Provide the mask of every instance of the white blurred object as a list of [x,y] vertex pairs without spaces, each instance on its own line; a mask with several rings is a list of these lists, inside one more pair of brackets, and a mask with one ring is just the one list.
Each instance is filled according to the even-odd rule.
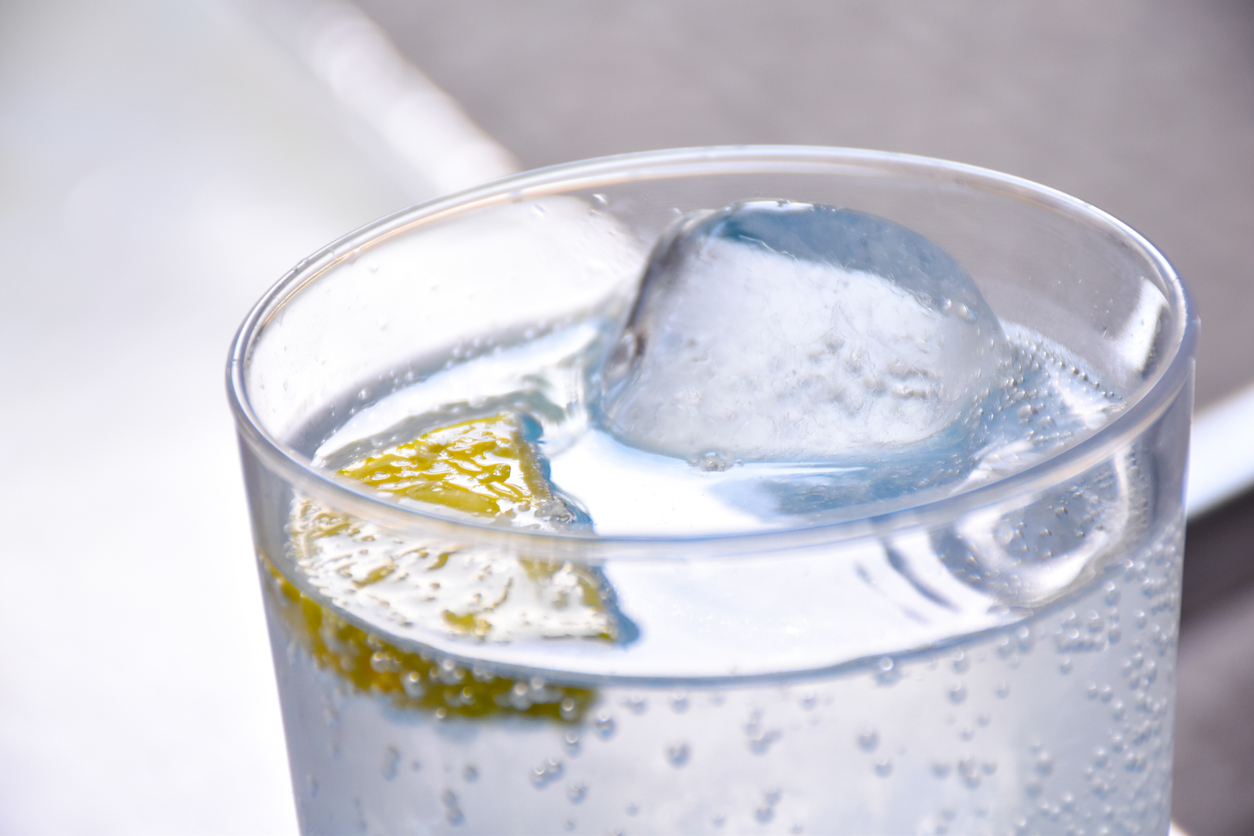
[[11,521],[1,553],[0,630],[7,637],[0,674],[0,833],[294,832],[296,823],[232,424],[222,387],[230,336],[256,299],[300,258],[357,226],[451,187],[497,176],[505,169],[463,157],[454,175],[443,169],[443,153],[467,135],[428,88],[424,105],[411,95],[416,77],[388,58],[405,83],[394,85],[393,134],[422,131],[429,162],[379,140],[342,111],[343,80],[335,93],[225,0],[118,0],[106,3],[0,3],[0,249],[6,261],[0,296],[0,385],[7,397],[0,428],[7,443],[0,501]]
[[1187,493],[1187,507],[1190,518],[1195,518],[1254,487],[1254,384],[1201,411],[1196,417],[1192,430]]
[[417,178],[419,187],[433,187],[436,193],[456,191],[516,172],[519,167],[514,157],[470,120],[458,104],[401,55],[383,30],[352,4],[341,0],[241,0],[285,43],[328,88],[345,111],[354,114],[409,166],[411,179]]

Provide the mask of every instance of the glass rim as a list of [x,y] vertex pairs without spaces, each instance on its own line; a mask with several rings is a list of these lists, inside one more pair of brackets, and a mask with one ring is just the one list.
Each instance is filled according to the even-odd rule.
[[[400,530],[416,526],[457,539],[518,546],[521,551],[583,561],[640,558],[680,559],[774,552],[880,536],[904,528],[944,523],[974,510],[1061,484],[1101,462],[1159,418],[1189,379],[1198,325],[1190,294],[1170,262],[1145,237],[1119,219],[1071,195],[1026,179],[980,167],[930,157],[864,149],[815,146],[741,145],[669,149],[596,158],[523,172],[414,205],[359,228],[295,264],[252,308],[233,339],[226,370],[228,397],[240,437],[264,464],[292,485],[329,501],[338,510]],[[1173,324],[1169,360],[1134,391],[1126,409],[1093,433],[1060,452],[1011,475],[959,493],[928,499],[927,492],[915,494],[921,501],[902,507],[900,497],[885,511],[878,505],[857,506],[851,518],[800,527],[728,534],[603,536],[592,533],[523,531],[454,518],[401,505],[337,479],[265,429],[252,408],[247,392],[246,369],[254,341],[268,322],[311,281],[364,248],[424,224],[491,205],[652,178],[744,173],[829,173],[841,171],[869,176],[878,170],[980,188],[1041,205],[1101,228],[1133,247],[1154,266],[1163,281]]]

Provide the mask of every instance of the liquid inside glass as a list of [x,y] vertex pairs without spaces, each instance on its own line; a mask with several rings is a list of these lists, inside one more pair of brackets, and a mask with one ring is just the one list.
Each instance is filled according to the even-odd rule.
[[[874,533],[834,554],[820,543],[782,555],[743,553],[716,559],[587,562],[389,530],[298,494],[292,498],[284,553],[262,556],[262,571],[302,828],[307,832],[730,833],[1159,833],[1167,830],[1174,657],[1183,520],[1152,508],[1153,477],[1134,445],[1049,492],[925,531]],[[1002,321],[1008,351],[959,457],[927,445],[879,464],[838,456],[762,461],[713,448],[685,458],[639,448],[607,429],[598,403],[602,370],[617,348],[627,309],[620,298],[570,320],[483,337],[325,409],[303,436],[313,465],[404,505],[480,525],[588,537],[690,537],[819,528],[969,491],[1066,449],[1123,411],[1127,395],[1067,349],[1022,325]]]

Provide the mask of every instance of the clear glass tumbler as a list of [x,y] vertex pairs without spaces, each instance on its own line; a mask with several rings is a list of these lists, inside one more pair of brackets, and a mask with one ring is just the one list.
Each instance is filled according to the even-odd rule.
[[[1187,293],[1170,265],[1143,237],[1096,207],[1015,177],[949,162],[848,148],[738,147],[649,152],[534,171],[415,207],[359,230],[301,262],[262,299],[238,331],[228,369],[298,809],[303,832],[621,833],[1167,833],[1183,517],[1196,324]],[[721,536],[597,537],[591,533],[526,531],[389,500],[317,458],[319,447],[363,416],[402,439],[407,415],[395,395],[438,372],[538,339],[631,292],[650,247],[679,214],[759,197],[846,206],[909,226],[949,252],[969,273],[1002,321],[1041,337],[1058,363],[1118,401],[1089,430],[1045,459],[955,494],[858,509],[833,523]],[[501,636],[473,612],[485,612],[484,596],[528,588],[545,628]],[[448,392],[449,410],[474,414],[473,396]],[[480,610],[457,609],[440,596],[479,602]]]

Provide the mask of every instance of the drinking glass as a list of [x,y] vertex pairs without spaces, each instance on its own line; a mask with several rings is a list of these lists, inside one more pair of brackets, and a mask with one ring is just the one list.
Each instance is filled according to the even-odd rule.
[[[251,311],[234,341],[228,371],[301,828],[304,832],[625,833],[1166,833],[1169,825],[1175,661],[1184,524],[1182,493],[1192,401],[1195,319],[1187,293],[1168,261],[1130,227],[1080,200],[1013,176],[935,159],[863,150],[769,146],[671,150],[592,160],[526,173],[413,207],[352,233],[296,265]],[[1000,320],[1048,346],[1048,362],[1091,383],[1115,403],[1086,431],[1038,462],[1004,462],[970,489],[853,508],[821,523],[767,531],[662,537],[523,530],[390,500],[317,458],[323,444],[357,420],[404,428],[394,396],[438,373],[550,334],[631,293],[653,242],[682,214],[753,198],[780,198],[856,209],[898,222],[935,242],[966,268]],[[431,610],[439,582],[482,597],[476,565],[537,586],[538,620],[572,627],[502,637],[455,609]],[[450,392],[451,413],[474,414],[473,397]]]

